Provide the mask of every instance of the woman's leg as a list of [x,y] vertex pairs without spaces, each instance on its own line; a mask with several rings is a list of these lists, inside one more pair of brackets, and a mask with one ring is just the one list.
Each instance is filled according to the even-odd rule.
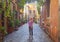
[[32,35],[33,35],[33,27],[29,27],[29,34]]
[[31,27],[29,27],[29,42],[33,42],[33,31]]
[[29,35],[31,35],[31,27],[29,27]]

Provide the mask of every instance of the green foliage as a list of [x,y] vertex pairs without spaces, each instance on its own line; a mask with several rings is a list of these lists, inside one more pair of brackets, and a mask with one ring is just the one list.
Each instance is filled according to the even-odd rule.
[[5,9],[6,5],[6,0],[4,0],[2,3],[3,9]]
[[30,3],[32,1],[30,0],[26,0],[26,2]]
[[0,15],[2,12],[2,2],[0,2]]
[[1,27],[0,30],[3,31],[5,30],[5,27]]
[[6,29],[3,25],[0,29],[0,31],[2,31],[6,36],[7,32]]
[[0,1],[1,3],[1,0]]
[[41,6],[44,4],[44,1],[42,0],[37,0],[40,7]]
[[35,23],[37,23],[37,20],[34,20]]
[[13,15],[17,14],[17,11],[15,9],[13,12]]
[[26,23],[27,21],[27,19],[23,19],[23,21],[21,22]]
[[15,20],[16,22],[15,21],[16,25],[19,25],[20,23],[21,22],[17,19]]
[[19,0],[18,5],[20,8],[23,8],[26,1],[27,0]]
[[0,9],[0,15],[2,13],[2,9]]
[[12,27],[16,26],[14,24],[14,21],[12,19],[10,22],[10,26]]
[[38,1],[37,6],[38,12],[40,15],[40,8],[44,3],[44,1],[42,0],[36,0]]
[[[2,9],[3,9],[5,13],[4,14],[5,17],[9,16],[11,8],[10,5],[10,0],[8,0],[8,5],[6,4],[6,0],[5,0],[3,1],[2,2]],[[7,6],[6,7],[6,5],[7,5]]]
[[9,16],[10,13],[9,8],[8,6],[5,12],[5,16]]

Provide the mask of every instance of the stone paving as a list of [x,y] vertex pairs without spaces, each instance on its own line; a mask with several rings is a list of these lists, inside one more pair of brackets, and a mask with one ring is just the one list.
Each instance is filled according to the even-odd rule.
[[[39,26],[39,25],[34,23],[33,26],[33,36],[31,36],[29,34],[29,28],[28,23],[26,24],[22,25],[24,26],[19,27],[19,30],[14,32],[10,34],[4,38],[4,42],[52,42],[52,41],[48,36],[48,35],[44,33],[44,32]],[[30,40],[29,37],[29,35],[31,39],[33,37],[33,40],[32,41],[28,41]]]
[[33,40],[34,38],[33,42],[52,42],[52,40],[48,37],[47,33],[46,35],[45,33],[39,26],[39,25],[34,23],[33,28]]

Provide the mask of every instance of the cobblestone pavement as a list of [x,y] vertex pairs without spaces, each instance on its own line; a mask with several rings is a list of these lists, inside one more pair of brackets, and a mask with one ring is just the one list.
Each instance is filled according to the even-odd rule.
[[46,35],[45,33],[39,26],[39,25],[34,23],[33,28],[33,42],[52,42],[52,40],[48,37],[47,33]]
[[[24,24],[23,26],[19,27],[19,30],[14,32],[10,34],[4,38],[4,42],[52,42],[50,38],[45,34],[43,30],[42,31],[38,24],[35,24],[34,22],[33,27],[33,36],[30,36],[29,33],[29,28],[28,24]],[[33,38],[33,39],[30,38],[34,37]],[[30,41],[31,40],[33,41]]]

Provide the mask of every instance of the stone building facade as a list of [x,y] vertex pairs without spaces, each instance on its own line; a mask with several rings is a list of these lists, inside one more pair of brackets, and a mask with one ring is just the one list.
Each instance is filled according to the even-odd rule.
[[41,15],[40,26],[44,28],[44,29],[54,42],[58,42],[58,0],[46,0],[46,1],[42,7]]

